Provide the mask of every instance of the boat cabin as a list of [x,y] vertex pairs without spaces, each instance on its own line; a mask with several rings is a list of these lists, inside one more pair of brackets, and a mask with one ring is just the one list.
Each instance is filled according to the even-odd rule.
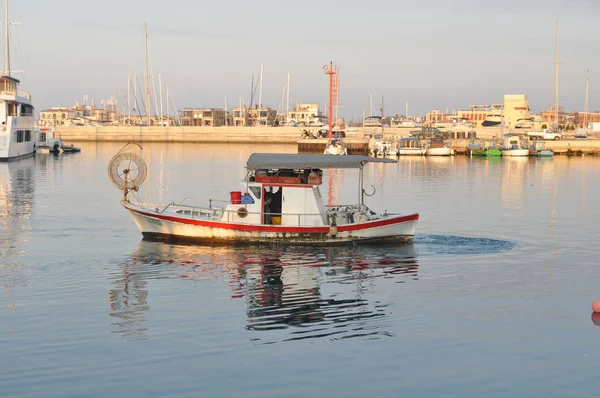
[[430,140],[429,148],[445,148],[446,146],[443,138],[435,137]]
[[405,137],[400,140],[400,148],[403,149],[418,149],[422,148],[421,142],[419,138],[417,137]]
[[323,170],[310,168],[300,168],[298,169],[258,169],[251,172],[243,183],[245,192],[239,191],[230,192],[231,202],[223,215],[223,221],[271,225],[308,225],[319,226],[326,225],[325,206],[319,187],[322,183]]

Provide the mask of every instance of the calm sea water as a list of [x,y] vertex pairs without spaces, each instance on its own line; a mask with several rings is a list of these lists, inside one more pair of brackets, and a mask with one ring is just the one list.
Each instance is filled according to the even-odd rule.
[[[309,248],[181,246],[145,241],[119,202],[121,194],[107,178],[107,164],[122,144],[82,144],[82,153],[57,156],[40,154],[33,158],[0,166],[0,397],[142,396],[347,397],[379,396],[518,397],[594,396],[600,358],[600,328],[592,323],[590,303],[600,296],[599,250],[600,158],[511,159],[406,158],[395,164],[369,164],[365,181],[378,192],[366,204],[379,211],[420,211],[421,218],[414,244],[396,246]],[[295,152],[295,146],[154,144],[143,146],[150,173],[140,193],[140,198],[168,202],[191,196],[227,198],[229,191],[238,189],[247,157],[253,152]],[[351,170],[325,172],[327,200],[345,202],[355,200],[357,173]]]

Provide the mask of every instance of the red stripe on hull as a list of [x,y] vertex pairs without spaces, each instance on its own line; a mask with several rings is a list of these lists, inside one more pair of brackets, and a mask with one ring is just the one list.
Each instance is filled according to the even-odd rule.
[[[130,211],[146,216],[162,220],[184,224],[224,229],[257,232],[292,233],[318,233],[325,234],[329,233],[329,226],[317,227],[281,226],[265,225],[255,225],[227,223],[216,221],[201,220],[182,218],[154,213],[144,212],[124,206]],[[416,221],[420,218],[418,214],[412,214],[407,216],[383,219],[359,224],[338,225],[338,231],[343,232],[363,230],[411,221]]]

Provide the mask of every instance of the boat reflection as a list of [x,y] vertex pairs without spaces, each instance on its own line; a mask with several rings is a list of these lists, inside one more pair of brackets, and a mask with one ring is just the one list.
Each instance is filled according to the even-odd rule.
[[[31,219],[33,211],[35,191],[35,159],[33,157],[17,161],[0,162],[0,290],[5,290],[6,306],[12,314],[17,311],[12,289],[27,285],[27,280],[30,274],[29,265],[22,259],[27,255],[26,248],[31,232]],[[8,330],[13,331],[12,320],[10,317],[5,320],[8,325]]]
[[[128,257],[115,281],[116,286],[109,293],[111,315],[120,319],[112,325],[124,336],[140,336],[146,333],[144,312],[150,310],[147,299],[150,294],[146,287],[149,279],[181,279],[197,281],[209,285],[226,281],[229,286],[229,299],[245,300],[247,321],[245,329],[250,332],[274,332],[285,329],[284,336],[276,335],[277,340],[292,340],[312,338],[346,338],[362,336],[388,336],[392,334],[385,327],[390,325],[383,321],[391,316],[389,304],[381,299],[379,289],[385,289],[385,284],[405,283],[417,279],[417,258],[412,244],[389,247],[338,247],[318,248],[220,247],[174,245],[142,240],[134,253]],[[267,336],[253,335],[252,341],[272,342],[273,334]],[[221,297],[209,297],[212,301]]]

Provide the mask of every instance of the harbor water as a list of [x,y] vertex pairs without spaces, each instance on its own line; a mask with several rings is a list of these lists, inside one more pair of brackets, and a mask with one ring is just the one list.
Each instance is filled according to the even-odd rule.
[[[393,164],[369,164],[364,172],[368,206],[377,211],[421,213],[415,242],[401,245],[329,247],[220,247],[168,244],[144,240],[121,203],[122,193],[108,181],[107,164],[123,143],[80,143],[82,153],[55,155],[39,153],[33,158],[0,165],[0,386],[1,397],[309,397],[398,397],[561,397],[593,396],[600,358],[600,321],[592,317],[591,302],[600,296],[598,262],[600,157],[557,157],[553,159],[499,159],[406,157]],[[230,191],[240,190],[245,162],[252,152],[296,152],[296,145],[156,144],[145,144],[142,153],[150,172],[138,195],[141,200],[164,204],[191,196],[227,200]],[[322,192],[329,203],[356,202],[358,174],[355,170],[325,170]]]

